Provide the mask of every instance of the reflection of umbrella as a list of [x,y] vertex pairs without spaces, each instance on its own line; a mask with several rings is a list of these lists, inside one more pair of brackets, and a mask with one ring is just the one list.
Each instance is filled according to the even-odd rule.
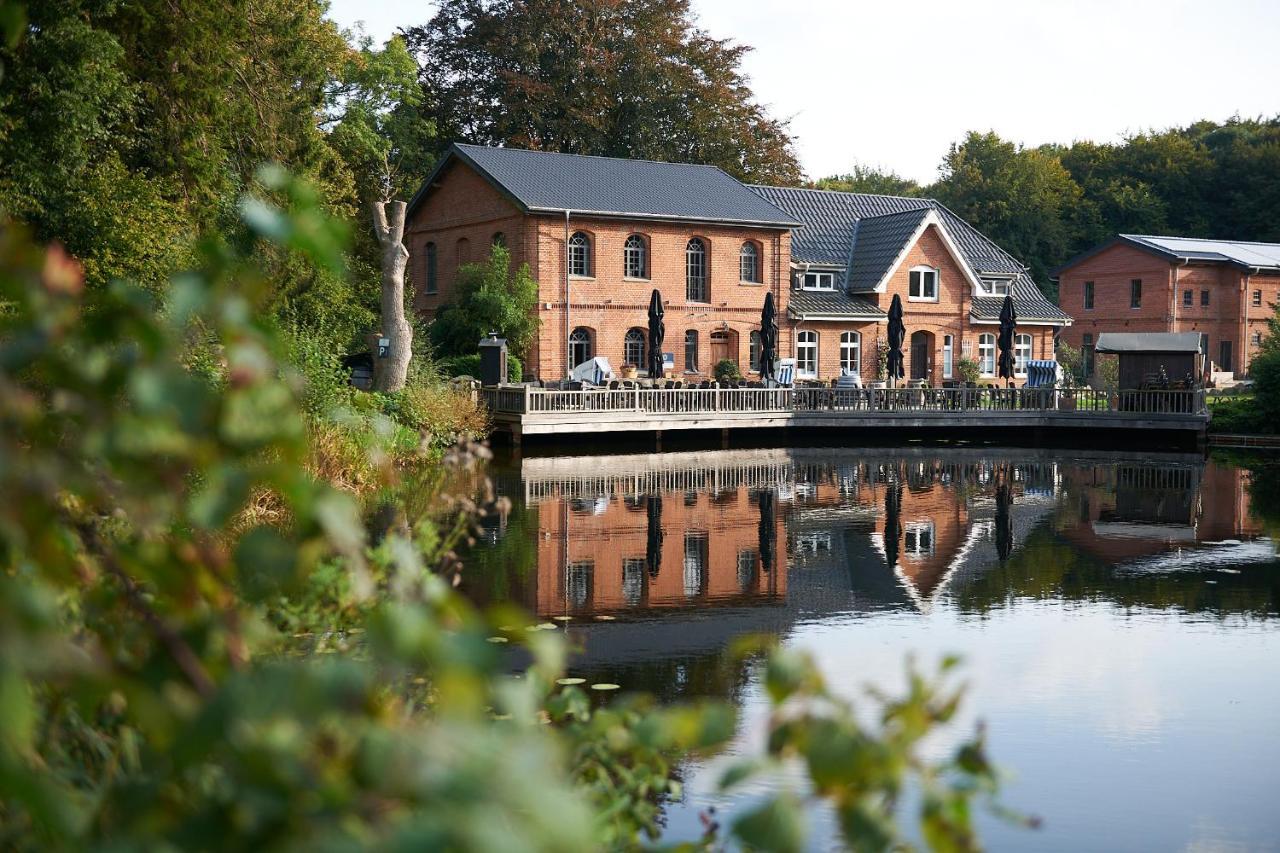
[[900,295],[895,294],[888,314],[888,342],[889,348],[886,367],[889,380],[903,379],[904,373],[904,362],[903,347],[906,335],[905,325],[903,321],[903,309]]
[[661,378],[663,371],[662,348],[665,336],[665,327],[663,322],[664,308],[659,290],[655,288],[652,293],[648,314],[648,362],[647,367],[650,378],[654,379]]
[[647,495],[646,506],[647,518],[646,567],[651,578],[657,578],[661,567],[663,541],[664,537],[662,525],[662,497],[657,494]]
[[1000,378],[1011,380],[1014,374],[1014,338],[1017,315],[1011,295],[1006,295],[999,317],[1000,323],[997,343],[999,350],[998,374]]
[[776,518],[775,495],[771,489],[760,492],[759,497],[759,508],[760,514],[758,532],[758,541],[761,567],[765,573],[770,573],[774,570],[776,537]]
[[775,363],[777,355],[778,329],[775,306],[772,291],[765,295],[761,318],[760,340],[761,344],[760,363],[760,376],[762,381],[775,378]]
[[995,537],[998,556],[1001,562],[1006,561],[1012,552],[1012,527],[1010,509],[1013,499],[1010,486],[1006,482],[1002,482],[997,485],[996,493]]
[[888,484],[885,496],[885,528],[884,539],[886,559],[890,569],[896,568],[899,557],[899,544],[901,536],[901,513],[902,487],[900,479],[895,476]]

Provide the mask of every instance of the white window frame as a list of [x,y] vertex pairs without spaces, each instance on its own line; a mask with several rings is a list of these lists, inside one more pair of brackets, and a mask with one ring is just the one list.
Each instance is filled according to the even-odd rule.
[[758,245],[753,241],[745,241],[740,248],[739,258],[740,274],[740,281],[744,283],[755,284],[761,283],[761,253]]
[[994,334],[984,333],[979,335],[978,342],[978,362],[980,375],[987,378],[994,377],[996,372],[996,339]]
[[1034,343],[1032,335],[1023,333],[1015,335],[1014,344],[1014,375],[1018,377],[1025,377],[1027,373],[1027,363],[1032,358]]
[[[936,547],[936,528],[933,520],[905,522],[904,526],[903,547],[902,554],[904,558],[911,560],[922,560],[934,555]],[[927,537],[927,543],[922,548],[922,539]]]
[[[921,265],[911,268],[908,275],[908,301],[925,302],[938,302],[940,297],[940,269]],[[919,274],[920,288],[919,286],[920,295],[912,295],[912,280]],[[932,277],[932,295],[928,295],[928,289],[924,286],[926,273]]]
[[749,371],[759,373],[761,368],[762,344],[762,339],[759,331],[754,330],[749,333]]
[[982,291],[981,295],[988,296],[1003,297],[1010,293],[1011,285],[1011,281],[1007,279],[981,279]]
[[627,237],[624,243],[624,278],[640,280],[649,280],[649,274],[647,252],[647,242],[642,234],[634,233]]
[[591,237],[586,231],[576,231],[570,236],[567,261],[571,278],[592,278],[592,242]]
[[[817,332],[810,330],[803,330],[796,333],[795,353],[796,363],[795,372],[797,376],[807,378],[816,378],[818,371],[819,341]],[[812,370],[806,369],[806,364],[812,363]]]
[[829,292],[835,290],[835,273],[828,271],[805,272],[801,278],[801,289],[808,291],[825,291]]
[[943,379],[951,379],[953,375],[954,349],[954,337],[948,334],[943,336],[943,351],[942,374]]
[[[624,364],[631,364],[641,370],[646,369],[645,360],[647,345],[647,336],[644,330],[634,327],[627,330],[624,336],[624,349],[623,358]],[[630,358],[634,347],[638,347],[639,358],[635,359]]]
[[709,250],[707,241],[696,236],[689,239],[686,245],[686,301],[694,303],[710,303],[709,284]]
[[843,375],[861,376],[861,332],[850,330],[841,333],[840,346],[840,359],[841,371]]

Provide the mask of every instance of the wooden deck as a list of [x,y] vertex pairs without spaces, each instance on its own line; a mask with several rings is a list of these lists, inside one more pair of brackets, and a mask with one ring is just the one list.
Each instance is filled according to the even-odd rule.
[[1167,430],[1205,434],[1209,418],[1203,390],[1173,391],[1154,390],[1109,392],[1090,389],[865,389],[799,388],[551,390],[525,386],[483,388],[480,395],[490,412],[496,429],[518,437],[627,432],[793,428],[1003,428]]

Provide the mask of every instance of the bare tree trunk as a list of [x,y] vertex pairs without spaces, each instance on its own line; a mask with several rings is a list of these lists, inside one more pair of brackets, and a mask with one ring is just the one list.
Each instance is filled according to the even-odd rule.
[[412,328],[406,318],[404,304],[404,282],[409,252],[403,244],[403,236],[406,213],[406,202],[393,200],[390,204],[390,221],[388,221],[385,202],[373,202],[373,213],[376,236],[382,248],[381,269],[381,328],[379,337],[389,339],[388,355],[383,359],[375,350],[375,388],[380,391],[393,392],[404,388],[412,352]]

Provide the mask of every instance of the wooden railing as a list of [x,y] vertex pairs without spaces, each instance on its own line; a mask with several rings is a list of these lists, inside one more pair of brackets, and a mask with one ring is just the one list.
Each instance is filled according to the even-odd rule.
[[483,400],[493,413],[522,414],[638,412],[648,414],[840,412],[864,413],[945,412],[1086,412],[1145,415],[1202,415],[1208,413],[1203,390],[1141,390],[1105,391],[1092,389],[958,388],[841,389],[831,388],[730,388],[553,390],[520,386],[482,389]]

